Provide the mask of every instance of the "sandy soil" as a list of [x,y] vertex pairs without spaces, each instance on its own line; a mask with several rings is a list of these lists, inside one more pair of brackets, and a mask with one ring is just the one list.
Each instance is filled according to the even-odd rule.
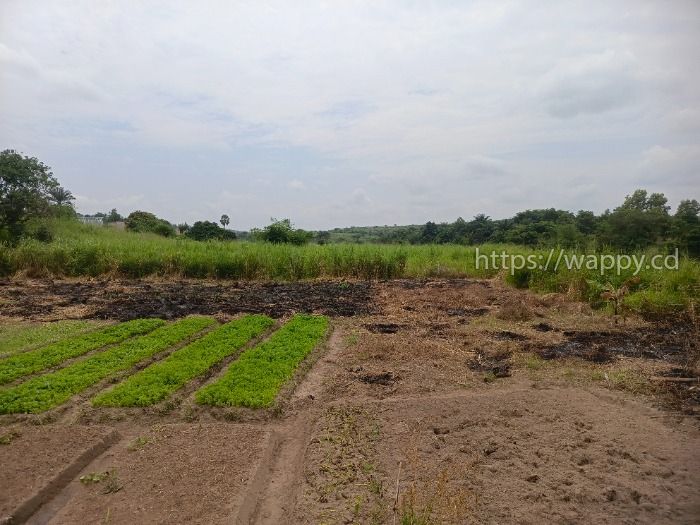
[[[0,418],[0,433],[38,423],[59,441],[34,445],[59,465],[71,463],[71,436],[105,423],[119,431],[122,439],[66,480],[31,518],[32,523],[114,522],[121,523],[221,523],[700,523],[700,426],[697,384],[657,381],[666,376],[694,376],[691,360],[697,339],[690,325],[661,325],[635,318],[619,320],[558,295],[538,296],[490,281],[432,280],[367,284],[367,296],[352,316],[334,315],[331,338],[313,354],[274,408],[263,412],[238,409],[212,410],[192,407],[190,390],[152,411],[83,411],[80,397],[47,418]],[[2,486],[30,498],[32,490],[18,468],[2,477]],[[17,439],[0,448],[10,464],[23,455]],[[41,298],[55,316],[61,298]],[[314,305],[317,288],[307,294],[309,310],[320,311]],[[79,476],[99,476],[95,483],[82,483]],[[145,294],[142,282],[133,295]],[[264,292],[262,304],[272,301]]]
[[0,430],[0,493],[0,523],[9,522],[13,516],[20,519],[36,509],[41,500],[47,499],[74,477],[79,469],[104,451],[118,437],[112,428],[97,425],[90,427],[37,427],[17,426],[5,427]]

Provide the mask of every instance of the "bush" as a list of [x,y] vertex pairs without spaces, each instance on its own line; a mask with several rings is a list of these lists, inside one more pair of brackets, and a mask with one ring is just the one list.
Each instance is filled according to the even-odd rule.
[[210,221],[197,221],[192,226],[187,228],[185,235],[189,238],[199,241],[214,240],[235,240],[236,236],[234,232],[222,228],[215,223]]
[[255,238],[264,241],[278,244],[282,243],[286,244],[301,245],[307,244],[313,237],[313,233],[300,229],[294,229],[290,219],[277,220],[272,218],[273,222],[262,230],[255,230],[253,233]]
[[159,218],[149,212],[139,211],[135,211],[128,216],[125,222],[126,229],[133,232],[150,233],[154,233],[166,237],[170,237],[175,235],[175,229],[168,221]]

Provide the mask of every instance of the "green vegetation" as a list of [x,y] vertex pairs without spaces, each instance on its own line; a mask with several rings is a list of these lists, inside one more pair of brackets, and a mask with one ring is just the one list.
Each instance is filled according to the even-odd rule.
[[590,211],[581,210],[576,213],[552,208],[523,211],[508,219],[494,220],[483,214],[478,214],[470,221],[459,218],[453,223],[435,223],[430,221],[423,225],[337,228],[328,232],[319,232],[328,242],[483,245],[490,243],[509,244],[532,247],[547,247],[584,248],[589,251],[604,250],[641,250],[653,247],[664,250],[675,248],[694,257],[700,256],[700,204],[696,199],[682,200],[675,213],[671,216],[666,197],[658,192],[649,194],[644,190],[637,190],[618,207],[598,215]]
[[146,406],[158,403],[196,377],[203,374],[218,362],[237,351],[251,339],[261,334],[273,324],[272,319],[262,315],[250,315],[232,321],[177,351],[158,363],[153,364],[115,387],[97,396],[93,401],[94,406]]
[[199,241],[218,240],[235,240],[236,236],[235,232],[218,226],[216,223],[209,221],[197,221],[190,227],[185,228],[186,231],[184,233],[188,238]]
[[156,329],[148,334],[122,343],[79,362],[52,373],[34,377],[13,388],[0,390],[0,414],[19,413],[38,413],[62,404],[74,395],[114,373],[131,368],[142,360],[166,349],[215,323],[214,319],[206,317],[190,317]]
[[39,324],[35,323],[17,322],[0,324],[0,358],[42,345],[55,342],[64,339],[100,326],[102,323],[96,321],[80,320],[64,320],[62,321]]
[[277,244],[284,244],[303,245],[308,243],[314,235],[312,233],[301,229],[295,229],[289,219],[278,220],[273,218],[271,224],[261,230],[254,229],[251,232],[252,237],[257,240]]
[[75,214],[70,201],[75,200],[70,192],[60,187],[50,168],[34,157],[25,156],[13,150],[8,149],[0,152],[0,244],[4,242],[15,244],[23,234],[28,220],[39,217],[56,216],[70,216]]
[[[309,244],[303,246],[254,242],[197,242],[181,237],[168,239],[151,234],[135,234],[110,228],[76,224],[65,220],[56,220],[49,223],[55,239],[50,245],[27,239],[17,246],[0,252],[0,274],[10,275],[20,271],[29,276],[94,276],[108,274],[133,278],[151,276],[261,280],[293,280],[323,278],[348,278],[371,279],[446,277],[467,277],[488,278],[500,275],[498,270],[476,265],[476,247],[450,244],[435,245]],[[631,310],[663,312],[685,308],[691,301],[700,302],[700,263],[695,259],[681,257],[678,271],[641,269],[639,281],[624,299]],[[499,272],[510,284],[543,292],[559,292],[604,307],[600,296],[608,282],[618,287],[633,276],[633,269],[625,270],[618,276],[611,271],[602,276],[599,271],[584,268],[568,270],[561,264],[558,269],[519,270],[512,276],[507,272]],[[546,261],[549,250],[519,246],[490,244],[478,247],[480,254],[505,251],[510,254],[541,256]],[[650,256],[660,251],[656,247],[634,253]]]
[[79,356],[96,349],[123,341],[132,336],[144,334],[163,324],[161,319],[142,319],[127,322],[60,341],[39,349],[19,354],[0,360],[0,384],[4,384],[19,378],[48,368],[59,364],[68,359]]
[[328,330],[328,319],[322,316],[296,315],[285,325],[268,339],[243,353],[239,359],[232,363],[224,377],[214,383],[199,390],[196,394],[196,401],[201,404],[220,406],[245,406],[254,408],[271,406],[281,386],[292,377],[296,368],[318,343]]
[[138,211],[133,211],[127,218],[125,222],[126,229],[133,232],[142,233],[153,233],[165,237],[171,237],[175,235],[175,228],[168,221],[159,218],[150,212]]

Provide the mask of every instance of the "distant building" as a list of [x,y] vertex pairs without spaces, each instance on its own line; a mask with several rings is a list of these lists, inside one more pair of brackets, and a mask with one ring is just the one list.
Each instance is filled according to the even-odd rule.
[[102,225],[103,223],[103,218],[104,217],[100,216],[78,215],[78,220],[83,223],[85,224],[98,225]]

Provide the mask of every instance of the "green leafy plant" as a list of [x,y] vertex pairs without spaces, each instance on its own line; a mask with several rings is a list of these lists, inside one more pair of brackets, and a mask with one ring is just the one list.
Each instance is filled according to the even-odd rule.
[[144,334],[165,323],[159,319],[140,319],[119,324],[57,342],[36,350],[14,355],[0,361],[0,384],[4,384],[19,378],[57,365],[68,359],[79,356],[93,350],[112,344],[118,343],[136,335]]
[[222,406],[244,406],[256,408],[270,406],[274,400],[280,388],[293,374],[296,368],[318,343],[328,329],[328,319],[322,316],[296,315],[286,324],[268,339],[243,353],[237,361],[233,362],[224,376],[218,381],[199,390],[194,397],[199,404]]
[[44,411],[65,402],[72,396],[114,373],[128,369],[144,359],[168,348],[182,340],[191,336],[216,322],[210,317],[190,317],[156,329],[147,335],[126,341],[118,345],[58,371],[32,378],[13,388],[0,390],[0,413],[35,413]]
[[232,321],[179,350],[176,351],[160,362],[153,364],[109,390],[97,396],[93,401],[94,406],[146,406],[158,403],[196,377],[205,373],[215,364],[240,349],[251,339],[261,334],[273,324],[272,319],[263,315],[250,315]]

